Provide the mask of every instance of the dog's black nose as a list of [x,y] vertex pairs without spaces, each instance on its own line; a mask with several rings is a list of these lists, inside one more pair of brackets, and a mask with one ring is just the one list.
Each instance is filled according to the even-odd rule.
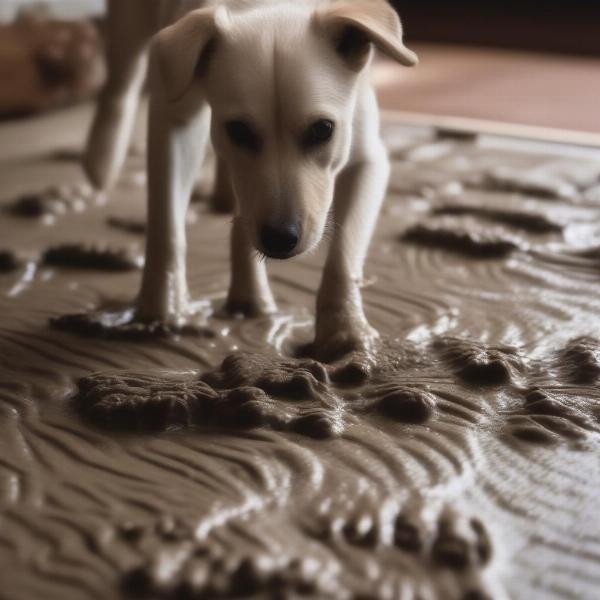
[[296,224],[274,225],[264,225],[261,230],[260,235],[261,244],[265,253],[269,256],[276,258],[285,258],[290,255],[299,242],[300,234],[300,227]]

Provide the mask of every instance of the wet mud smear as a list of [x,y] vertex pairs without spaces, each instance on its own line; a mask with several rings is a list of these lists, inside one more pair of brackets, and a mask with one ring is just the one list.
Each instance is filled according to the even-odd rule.
[[576,187],[568,182],[547,174],[500,167],[491,170],[484,174],[483,185],[486,189],[508,192],[513,192],[542,198],[571,200],[576,198],[578,194]]
[[527,442],[538,443],[554,443],[562,441],[576,441],[586,439],[591,432],[600,433],[600,394],[596,391],[582,392],[582,396],[575,396],[572,390],[557,388],[544,389],[535,387],[525,392],[523,406],[515,411],[516,415],[508,418],[509,428],[513,436]]
[[524,369],[518,349],[509,347],[488,347],[484,344],[469,340],[454,338],[442,338],[435,341],[434,346],[440,353],[457,375],[468,383],[484,385],[498,385],[512,382]]
[[[267,265],[280,311],[268,317],[240,319],[218,313],[227,292],[230,218],[205,211],[188,221],[188,277],[198,312],[187,324],[136,323],[133,306],[139,283],[139,255],[127,249],[144,233],[144,189],[127,183],[139,170],[139,160],[129,156],[124,179],[111,193],[109,204],[57,202],[56,196],[70,196],[81,176],[77,164],[37,157],[4,165],[0,232],[7,270],[21,257],[50,255],[62,268],[27,262],[0,280],[0,563],[2,586],[14,598],[255,598],[492,600],[596,600],[600,570],[597,562],[600,416],[600,330],[598,324],[600,221],[592,191],[600,179],[600,152],[451,135],[387,124],[382,129],[393,156],[390,189],[367,261],[363,294],[366,312],[382,341],[372,354],[350,353],[331,364],[293,353],[312,339],[315,296],[324,259],[320,253]],[[14,217],[14,195],[26,193],[22,182],[30,182],[32,200],[23,201],[20,210],[49,222]],[[36,136],[36,129],[23,121],[23,136]],[[57,148],[64,128],[56,127]]]
[[593,384],[597,382],[600,377],[600,342],[594,338],[585,336],[572,340],[561,352],[558,359],[559,367],[567,381],[578,384]]
[[402,237],[405,241],[425,246],[443,249],[476,258],[490,259],[506,257],[519,248],[516,242],[501,233],[497,233],[486,231],[471,231],[453,227],[453,223],[421,223],[409,228]]
[[[209,545],[196,542],[182,530],[167,537],[165,552],[128,573],[124,579],[123,588],[134,597],[193,598],[233,598],[240,597],[293,598],[299,597],[320,598],[357,597],[361,598],[384,597],[385,592],[371,590],[356,596],[348,596],[348,590],[341,585],[335,565],[312,556],[294,556],[293,552],[285,551],[277,555],[262,552],[249,556],[232,559]],[[430,570],[448,585],[456,585],[457,581],[466,580],[467,594],[461,597],[471,599],[488,598],[487,592],[478,580],[478,576],[490,563],[493,557],[493,546],[484,524],[478,519],[443,510],[429,526],[411,514],[399,512],[391,521],[388,557],[400,556],[409,561],[420,561],[430,565]],[[348,523],[332,534],[340,537],[339,543],[350,547],[372,549],[381,543],[374,523],[364,517],[360,522]],[[142,538],[147,533],[139,530],[135,538]],[[130,537],[132,529],[126,529],[123,534]]]
[[102,244],[85,244],[65,244],[48,248],[43,254],[43,263],[52,266],[109,271],[128,271],[142,268],[143,258],[137,253],[128,248],[115,248]]
[[357,358],[333,366],[308,359],[285,359],[269,354],[236,353],[225,357],[219,369],[202,374],[194,373],[100,373],[80,380],[76,401],[84,413],[95,422],[105,426],[143,430],[165,430],[184,426],[211,427],[268,428],[296,433],[318,439],[337,437],[343,433],[347,422],[355,420],[359,415],[378,414],[401,423],[423,423],[433,415],[436,404],[435,396],[426,390],[394,384],[397,369],[411,368],[409,364],[399,361],[397,357],[407,349],[387,346],[389,353],[368,361],[380,365],[371,370]]
[[21,261],[18,257],[13,251],[9,250],[4,250],[0,249],[0,273],[8,273],[14,271],[20,267]]
[[435,209],[433,214],[442,215],[468,215],[510,226],[530,232],[535,233],[561,233],[563,229],[563,225],[551,220],[543,214],[537,214],[524,211],[515,211],[496,209],[480,206],[464,205],[456,204],[454,205],[446,205]]
[[48,216],[55,217],[60,217],[70,213],[78,213],[84,211],[94,200],[94,192],[90,186],[84,183],[70,186],[59,186],[51,187],[41,191],[20,196],[8,207],[11,214],[22,217],[37,218]]
[[86,337],[93,337],[118,340],[141,341],[182,336],[201,338],[211,338],[215,336],[214,330],[205,325],[205,320],[200,314],[197,322],[176,323],[160,322],[141,322],[136,319],[134,306],[122,308],[109,308],[62,315],[50,318],[50,324],[53,328]]
[[[97,373],[81,379],[75,403],[92,422],[105,427],[151,432],[193,427],[198,432],[216,427],[246,429],[263,428],[296,433],[320,440],[342,436],[347,428],[374,417],[388,422],[414,426],[426,424],[430,427],[432,419],[452,415],[472,423],[485,421],[487,409],[476,399],[482,390],[497,387],[518,398],[520,407],[505,420],[514,436],[531,443],[583,439],[587,432],[600,432],[600,403],[596,406],[597,391],[589,401],[572,395],[572,389],[560,385],[560,379],[546,383],[547,389],[532,384],[540,368],[547,369],[555,358],[547,356],[542,363],[525,363],[518,349],[511,347],[491,347],[465,339],[441,337],[424,346],[389,341],[382,344],[374,356],[352,356],[335,364],[264,354],[236,353],[226,357],[219,368],[202,374],[198,370],[186,371]],[[561,368],[567,370],[575,352],[582,353],[582,340],[574,340],[561,353]],[[498,427],[498,417],[489,414],[491,427]],[[419,379],[435,383],[418,383]]]
[[146,231],[146,222],[141,219],[128,218],[115,216],[109,216],[106,221],[109,226],[129,233],[143,235]]

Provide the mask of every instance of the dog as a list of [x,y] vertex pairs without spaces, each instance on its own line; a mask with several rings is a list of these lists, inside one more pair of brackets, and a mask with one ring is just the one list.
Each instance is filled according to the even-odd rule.
[[217,157],[216,195],[235,206],[231,240],[231,279],[226,308],[250,316],[271,313],[276,309],[262,256],[283,260],[313,250],[322,238],[328,221],[333,223],[330,247],[316,301],[315,350],[327,360],[353,350],[368,350],[378,337],[364,315],[360,289],[364,260],[386,190],[389,173],[388,155],[380,138],[377,99],[368,78],[374,47],[404,66],[415,66],[418,57],[404,45],[401,21],[386,0],[203,0],[110,0],[108,18],[108,82],[99,100],[83,166],[95,187],[106,189],[115,181],[126,156],[140,94],[148,71],[150,103],[148,133],[148,220],[145,268],[135,316],[141,321],[179,322],[189,316],[190,304],[186,278],[185,215],[198,169],[210,137]]

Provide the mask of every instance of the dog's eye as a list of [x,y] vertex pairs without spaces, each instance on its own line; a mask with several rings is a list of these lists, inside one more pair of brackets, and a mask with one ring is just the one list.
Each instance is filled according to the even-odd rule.
[[305,142],[308,147],[324,144],[330,140],[333,134],[335,127],[334,123],[330,120],[326,119],[319,119],[310,126],[306,134]]
[[258,134],[246,122],[239,120],[232,120],[225,123],[225,129],[231,141],[238,146],[255,152],[259,151],[261,146],[261,140]]

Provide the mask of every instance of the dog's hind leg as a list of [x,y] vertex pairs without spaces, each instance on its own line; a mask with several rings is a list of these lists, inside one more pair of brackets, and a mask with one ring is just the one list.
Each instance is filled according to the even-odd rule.
[[326,360],[333,360],[351,351],[368,351],[379,334],[369,325],[364,312],[360,288],[362,282],[364,262],[386,190],[389,176],[389,162],[386,150],[379,136],[379,123],[376,101],[373,92],[369,89],[362,96],[357,107],[357,129],[352,159],[336,181],[333,212],[333,237],[317,299],[315,348],[318,356]]
[[147,47],[153,32],[152,21],[147,3],[139,0],[110,0],[109,5],[107,27],[107,53],[108,79],[104,89],[101,93],[87,143],[83,164],[86,174],[93,185],[100,190],[107,190],[117,179],[127,154],[138,107],[140,95],[147,69]]

